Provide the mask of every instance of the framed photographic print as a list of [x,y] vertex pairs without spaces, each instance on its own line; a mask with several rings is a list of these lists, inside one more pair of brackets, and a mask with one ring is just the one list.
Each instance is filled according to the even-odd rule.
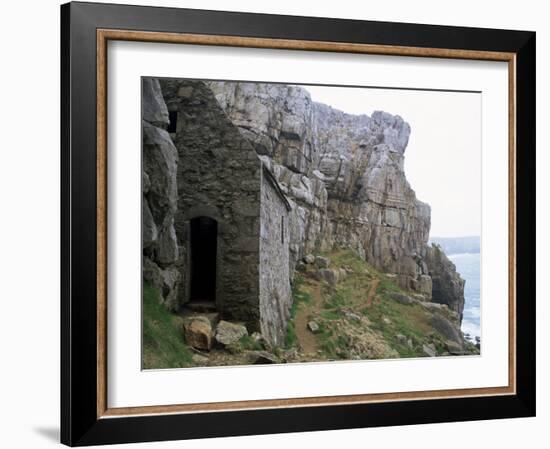
[[535,33],[529,32],[71,2],[61,7],[62,97],[62,316],[61,441],[70,446],[534,416],[535,408]]

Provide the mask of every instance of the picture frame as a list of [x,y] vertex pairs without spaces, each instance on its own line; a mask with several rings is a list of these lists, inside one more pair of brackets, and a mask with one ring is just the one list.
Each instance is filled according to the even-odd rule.
[[[535,103],[535,32],[334,19],[72,2],[61,6],[61,424],[61,443],[73,446],[355,428],[535,416]],[[114,408],[108,407],[107,344],[107,205],[108,201],[107,168],[107,43],[113,41],[151,42],[185,45],[328,52],[339,53],[506,62],[509,74],[508,129],[508,281],[509,353],[507,386],[462,389],[274,399]]]

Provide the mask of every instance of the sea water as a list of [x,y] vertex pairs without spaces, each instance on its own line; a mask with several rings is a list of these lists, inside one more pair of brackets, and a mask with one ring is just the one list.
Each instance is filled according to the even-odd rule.
[[463,253],[459,254],[448,255],[449,259],[454,263],[458,272],[465,281],[465,288],[464,290],[465,302],[462,325],[462,331],[470,336],[470,340],[474,341],[476,337],[481,337],[480,322],[480,253]]

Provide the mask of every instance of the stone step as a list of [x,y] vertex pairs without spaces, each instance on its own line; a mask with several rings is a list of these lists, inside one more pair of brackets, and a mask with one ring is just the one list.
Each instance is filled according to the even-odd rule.
[[180,310],[179,315],[186,321],[190,321],[195,318],[201,317],[205,317],[209,320],[211,324],[213,329],[215,328],[220,320],[220,315],[216,312],[195,312],[184,307]]
[[216,312],[216,306],[215,302],[209,301],[193,301],[184,305],[185,308],[187,308],[192,311],[197,312],[205,313],[212,312]]

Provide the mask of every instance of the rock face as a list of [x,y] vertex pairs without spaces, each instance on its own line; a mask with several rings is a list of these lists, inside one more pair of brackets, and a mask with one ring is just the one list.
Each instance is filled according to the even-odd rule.
[[317,267],[322,268],[328,268],[330,264],[330,259],[321,256],[317,256],[315,259],[315,263]]
[[178,156],[177,151],[166,129],[169,124],[168,111],[157,79],[144,79],[142,86],[143,109],[142,114],[143,144],[142,154],[143,166],[142,180],[143,206],[142,220],[143,238],[143,277],[158,289],[167,307],[174,310],[178,307],[178,290],[181,284],[181,273],[176,266],[180,257],[174,225],[174,219],[177,208],[177,168]]
[[459,316],[459,320],[461,323],[464,306],[464,288],[465,282],[456,271],[456,267],[447,257],[439,245],[434,244],[428,248],[426,260],[429,267],[429,273],[431,277],[433,286],[432,289],[432,301],[438,303],[446,305]]
[[428,269],[424,260],[430,228],[430,207],[418,200],[406,179],[403,168],[405,151],[411,128],[401,117],[382,112],[375,112],[372,116],[347,114],[325,105],[313,102],[305,89],[295,86],[252,83],[210,82],[208,84],[228,116],[261,155],[270,160],[272,171],[294,207],[290,219],[290,265],[293,270],[297,261],[314,250],[326,250],[335,247],[350,247],[370,263],[385,271],[397,274],[397,279],[402,287],[430,295],[430,284],[424,276],[428,276]]
[[289,229],[290,237],[290,257],[289,264],[292,272],[298,260],[320,244],[321,228],[326,226],[327,192],[320,172],[314,172],[313,158],[318,159],[314,153],[317,149],[313,124],[313,104],[308,93],[304,90],[292,86],[249,83],[213,82],[208,84],[229,118],[239,129],[243,136],[249,140],[257,152],[269,165],[272,172],[290,201],[293,211],[290,217]]
[[425,355],[429,357],[436,357],[437,355],[436,349],[434,345],[433,344],[429,344],[429,345],[424,344],[422,348]]
[[318,270],[316,274],[316,277],[320,280],[326,281],[328,284],[333,285],[337,284],[340,280],[340,272],[337,270],[323,268],[319,270]]
[[395,274],[400,286],[431,298],[434,289],[434,300],[445,303],[461,316],[464,302],[462,281],[451,263],[445,263],[446,255],[437,256],[428,246],[431,213],[429,205],[418,200],[404,174],[404,156],[411,129],[401,117],[379,111],[366,115],[351,115],[313,101],[306,90],[298,86],[255,83],[209,82],[209,86],[227,115],[269,164],[281,187],[289,199],[293,211],[290,216],[290,262],[291,272],[302,257],[307,264],[309,253],[340,247],[352,248],[369,263],[386,272]]
[[462,345],[463,343],[463,337],[461,333],[459,328],[453,323],[442,316],[438,314],[434,314],[430,319],[430,323],[432,327],[449,340],[455,343]]
[[410,297],[404,294],[399,293],[395,293],[391,294],[391,298],[396,301],[402,304],[407,305],[413,304],[414,300]]

